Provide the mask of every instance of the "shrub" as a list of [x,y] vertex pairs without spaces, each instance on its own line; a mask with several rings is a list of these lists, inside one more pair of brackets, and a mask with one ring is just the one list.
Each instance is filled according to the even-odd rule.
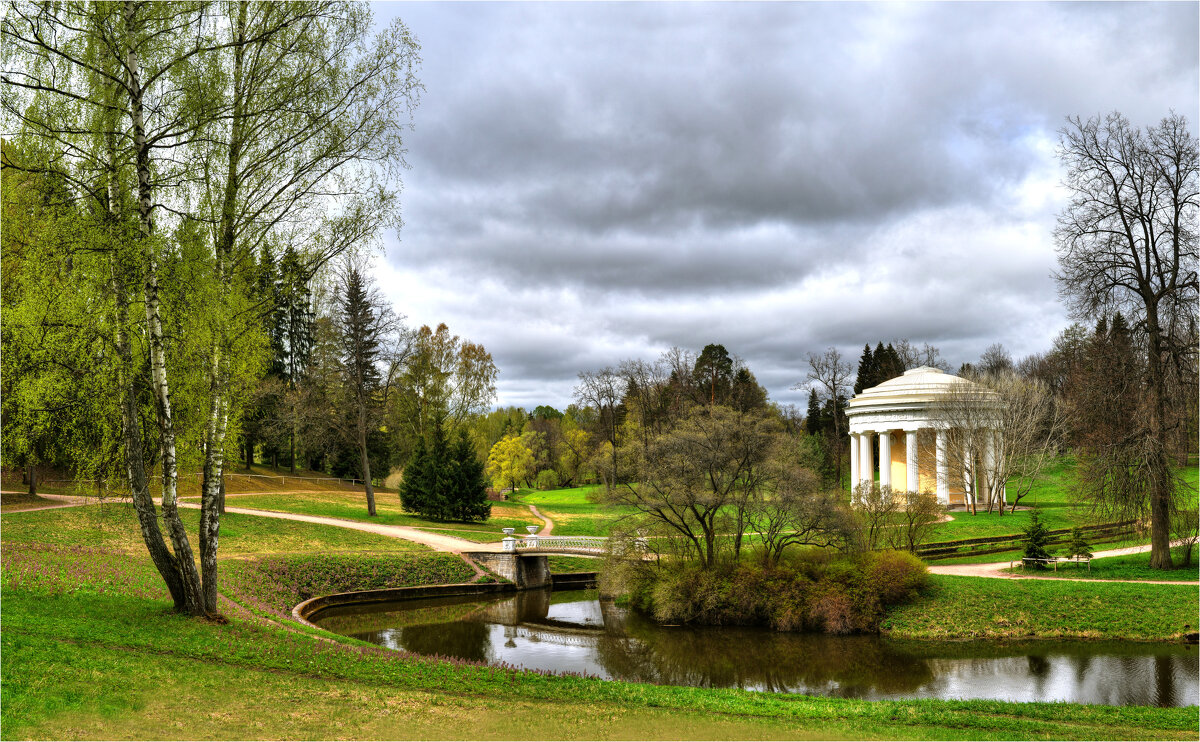
[[1070,558],[1078,557],[1087,559],[1092,557],[1092,550],[1083,532],[1079,527],[1074,527],[1071,532],[1070,540],[1065,549],[1065,555]]
[[888,606],[903,603],[914,598],[918,592],[928,584],[928,571],[921,560],[909,553],[897,551],[889,551],[871,554],[867,558],[866,576],[872,589],[879,597],[882,604]]
[[536,485],[538,489],[543,491],[558,488],[560,481],[557,472],[552,469],[546,469],[538,474],[536,480]]
[[[1031,511],[1030,521],[1024,532],[1025,547],[1023,556],[1027,559],[1050,559],[1051,556],[1046,547],[1050,539],[1050,534],[1047,528],[1039,521],[1037,509]],[[1044,568],[1043,564],[1035,562],[1034,566],[1038,568]]]
[[927,570],[920,560],[907,553],[889,552],[831,558],[828,553],[809,551],[769,569],[752,562],[706,569],[697,563],[675,563],[655,568],[645,563],[613,564],[602,573],[601,584],[614,594],[614,587],[627,596],[629,605],[653,616],[657,622],[669,624],[691,623],[709,625],[765,625],[781,631],[814,630],[839,634],[877,631],[886,608],[912,599],[927,582]]

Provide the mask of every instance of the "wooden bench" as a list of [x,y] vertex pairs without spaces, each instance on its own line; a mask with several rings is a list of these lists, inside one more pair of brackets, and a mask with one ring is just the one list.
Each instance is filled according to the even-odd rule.
[[[1027,558],[1023,557],[1020,561],[1023,569],[1028,564],[1044,564],[1042,565],[1052,564],[1055,572],[1057,571],[1057,566],[1059,562],[1087,563],[1089,573],[1091,557],[1052,557],[1047,559],[1039,558]],[[1010,561],[1010,569],[1014,563]]]

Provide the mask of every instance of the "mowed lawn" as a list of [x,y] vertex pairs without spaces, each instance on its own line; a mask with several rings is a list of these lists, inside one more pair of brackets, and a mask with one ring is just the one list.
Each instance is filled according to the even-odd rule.
[[930,575],[930,588],[917,600],[892,610],[881,624],[882,632],[895,638],[933,640],[1047,638],[1166,640],[1194,632],[1200,623],[1200,587],[1192,585],[1171,585],[1007,579]]
[[261,494],[227,497],[226,507],[246,508],[336,518],[361,522],[413,527],[438,532],[482,542],[498,541],[504,537],[502,528],[511,527],[523,534],[527,525],[541,525],[541,520],[533,516],[527,507],[515,503],[493,502],[491,517],[484,523],[446,522],[423,518],[402,509],[398,495],[387,493],[376,493],[376,517],[367,515],[365,493],[329,491]]
[[605,505],[598,501],[598,497],[603,491],[603,485],[589,485],[580,487],[542,491],[523,489],[513,495],[513,501],[536,506],[538,511],[554,522],[553,536],[607,536],[614,523],[624,516],[633,513],[632,509]]
[[1190,566],[1183,566],[1185,547],[1174,547],[1171,551],[1176,568],[1169,571],[1150,569],[1150,552],[1092,559],[1089,565],[1085,563],[1061,563],[1054,569],[1014,568],[1007,570],[1015,574],[1034,575],[1045,578],[1064,579],[1137,580],[1200,581],[1197,549],[1193,547]]
[[[221,517],[219,557],[238,557],[281,553],[376,552],[411,552],[430,551],[428,547],[401,539],[333,526],[306,523],[227,512]],[[125,501],[50,510],[7,513],[0,516],[0,532],[5,543],[22,542],[68,547],[83,546],[136,554],[144,554],[145,548],[133,506]],[[198,554],[199,510],[181,508],[180,517],[188,531],[193,550]]]
[[[954,520],[937,525],[928,540],[936,542],[1014,534],[1021,534],[1028,527],[1031,517],[1029,508],[1037,508],[1039,519],[1050,531],[1098,522],[1085,509],[1078,506],[1078,499],[1074,493],[1076,485],[1074,457],[1063,457],[1054,461],[1037,480],[1026,497],[1022,498],[1015,513],[989,514],[982,511],[975,515],[962,511],[952,512]],[[1192,500],[1195,502],[1199,472],[1195,466],[1177,468],[1178,473],[1190,488]],[[1001,558],[991,557],[982,561],[1001,561]]]
[[[90,532],[94,523],[68,509],[2,516],[5,569],[0,574],[4,603],[0,702],[4,739],[123,739],[127,738],[302,739],[507,739],[527,733],[546,739],[837,739],[1196,739],[1196,709],[1123,708],[1072,704],[1018,704],[988,701],[869,701],[610,682],[574,676],[558,676],[394,652],[348,639],[290,630],[277,611],[270,622],[253,613],[232,611],[224,625],[175,615],[147,556],[137,551],[104,553],[93,547],[50,548],[35,575],[25,568],[37,552],[19,538],[101,539],[104,543],[130,545],[111,533]],[[315,533],[294,537],[289,543],[339,547],[321,527],[300,523]],[[263,545],[263,551],[279,550],[281,541]],[[117,515],[105,524],[120,531]],[[276,583],[245,583],[273,590]],[[101,568],[114,579],[97,580]],[[264,528],[281,523],[261,518]]]

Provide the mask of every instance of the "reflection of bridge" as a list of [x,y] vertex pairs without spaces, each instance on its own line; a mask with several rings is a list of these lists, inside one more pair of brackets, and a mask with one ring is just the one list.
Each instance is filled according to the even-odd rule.
[[567,646],[594,647],[598,638],[605,633],[601,630],[579,631],[568,633],[561,629],[555,629],[549,632],[525,626],[505,626],[504,631],[504,637],[510,641],[517,638],[521,638],[534,642],[539,642]]

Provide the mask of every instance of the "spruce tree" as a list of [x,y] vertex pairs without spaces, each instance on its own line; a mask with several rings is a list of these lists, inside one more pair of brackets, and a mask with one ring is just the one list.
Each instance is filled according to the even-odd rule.
[[[1039,521],[1037,510],[1032,510],[1029,524],[1024,532],[1025,540],[1024,559],[1050,559],[1051,555],[1046,548],[1050,538],[1049,530]],[[1034,562],[1036,567],[1043,568],[1043,564]]]
[[450,471],[450,518],[459,521],[485,521],[490,517],[491,505],[487,499],[487,480],[484,473],[484,465],[477,457],[465,430],[460,430],[456,440],[449,453],[448,460]]
[[453,479],[452,469],[444,429],[440,423],[435,423],[431,433],[432,441],[429,449],[428,466],[429,489],[426,494],[425,508],[421,515],[441,520],[451,520],[452,500],[451,490]]
[[1078,527],[1072,528],[1071,537],[1066,549],[1066,556],[1073,558],[1082,558],[1087,559],[1092,557],[1092,553],[1090,545],[1087,541],[1082,530]]
[[809,398],[805,424],[808,434],[817,434],[822,428],[822,421],[820,404],[816,389],[811,389]]
[[427,494],[433,486],[433,482],[430,472],[430,457],[423,437],[418,437],[414,451],[403,473],[403,477],[399,493],[402,507],[408,511],[420,514],[424,514],[427,510]]
[[859,394],[865,389],[875,385],[871,381],[875,375],[875,364],[869,343],[864,345],[864,350],[859,362],[856,380],[854,387],[854,393]]

